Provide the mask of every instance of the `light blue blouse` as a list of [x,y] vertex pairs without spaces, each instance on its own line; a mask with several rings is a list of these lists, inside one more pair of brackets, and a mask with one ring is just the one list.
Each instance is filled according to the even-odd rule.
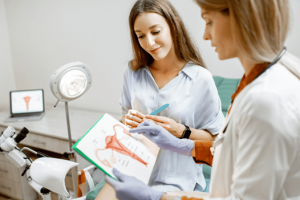
[[[165,116],[174,119],[176,122],[185,124],[190,127],[198,129],[205,129],[214,135],[218,133],[222,125],[224,118],[221,108],[221,104],[216,87],[211,74],[207,69],[191,63],[187,63],[185,67],[181,70],[177,76],[161,89],[159,89],[148,67],[143,68],[133,72],[127,65],[125,69],[123,84],[121,91],[120,106],[121,106],[123,115],[127,114],[129,109],[138,110],[144,114],[148,114],[166,103],[171,105],[157,115]],[[184,190],[185,191],[194,191],[197,182],[204,190],[206,185],[202,170],[202,164],[196,164],[192,157],[183,155],[167,150],[160,149],[160,151],[149,182],[149,185],[156,189],[164,192]]]

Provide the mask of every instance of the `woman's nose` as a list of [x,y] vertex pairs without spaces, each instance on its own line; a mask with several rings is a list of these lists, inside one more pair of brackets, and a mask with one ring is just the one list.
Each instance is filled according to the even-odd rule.
[[206,40],[211,40],[211,35],[205,30],[203,35],[203,39]]
[[151,36],[147,36],[147,47],[151,49],[151,48],[155,43],[155,41],[153,37]]

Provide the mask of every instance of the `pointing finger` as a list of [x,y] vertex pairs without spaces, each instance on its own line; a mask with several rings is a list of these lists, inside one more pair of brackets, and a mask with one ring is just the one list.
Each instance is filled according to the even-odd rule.
[[142,127],[139,127],[134,129],[130,129],[129,132],[132,133],[143,133],[147,134],[151,132],[154,132],[152,127],[146,126]]

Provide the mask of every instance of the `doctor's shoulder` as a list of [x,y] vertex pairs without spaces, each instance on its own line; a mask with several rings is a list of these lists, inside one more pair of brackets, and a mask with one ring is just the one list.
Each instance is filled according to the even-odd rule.
[[297,91],[300,91],[300,80],[284,66],[279,63],[277,63],[260,76],[249,85],[253,94],[258,95],[263,95],[261,94],[269,95],[269,98],[275,98],[272,102],[276,101],[280,102],[286,106],[294,99],[300,99],[300,93]]
[[[241,123],[239,124],[255,123],[255,120],[259,124],[263,125],[261,127],[270,125],[270,129],[276,127],[279,129],[283,127],[287,129],[293,124],[295,125],[300,123],[296,122],[300,117],[300,108],[299,104],[300,100],[300,94],[295,91],[297,87],[300,91],[300,81],[292,78],[294,78],[289,71],[287,71],[285,67],[279,65],[275,65],[264,73],[247,86],[244,89],[235,99],[232,110],[234,112]],[[286,120],[290,119],[290,123],[282,123],[282,119]]]

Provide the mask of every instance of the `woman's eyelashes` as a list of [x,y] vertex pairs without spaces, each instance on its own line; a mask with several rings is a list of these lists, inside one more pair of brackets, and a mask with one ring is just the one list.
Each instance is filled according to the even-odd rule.
[[[152,32],[152,35],[158,35],[160,33],[160,29],[159,31]],[[137,37],[140,39],[144,38],[144,35],[141,35]]]
[[211,20],[210,22],[207,22],[206,25],[211,25],[212,24]]

